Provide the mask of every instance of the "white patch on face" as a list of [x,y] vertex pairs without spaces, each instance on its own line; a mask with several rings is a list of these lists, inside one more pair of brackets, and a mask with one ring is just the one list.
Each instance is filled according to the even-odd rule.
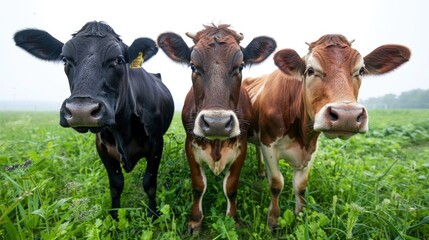
[[[313,53],[309,53],[309,54],[305,56],[306,68],[306,72],[308,68],[312,67],[316,73],[322,73],[324,72],[318,60],[314,57]],[[313,75],[309,77],[306,77],[306,74],[304,77],[306,81],[306,87],[308,87],[310,85],[316,74]]]
[[[193,133],[197,136],[210,139],[218,139],[222,140],[235,137],[240,135],[241,133],[239,123],[239,121],[236,115],[233,111],[229,110],[203,110],[198,113],[198,114],[195,120],[195,122],[194,126]],[[201,119],[204,116],[220,117],[225,117],[227,118],[232,117],[233,125],[233,127],[230,132],[228,136],[206,136],[206,134],[199,123],[200,123]]]
[[361,78],[361,76],[359,74],[360,69],[363,67],[365,67],[364,60],[362,56],[359,56],[359,58],[356,62],[355,66],[353,67],[352,74],[353,77],[357,77]]

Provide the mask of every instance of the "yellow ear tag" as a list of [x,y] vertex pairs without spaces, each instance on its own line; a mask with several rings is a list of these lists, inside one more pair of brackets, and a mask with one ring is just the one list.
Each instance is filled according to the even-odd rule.
[[143,54],[142,52],[139,52],[137,57],[134,59],[130,65],[130,68],[142,68],[142,65],[144,61]]

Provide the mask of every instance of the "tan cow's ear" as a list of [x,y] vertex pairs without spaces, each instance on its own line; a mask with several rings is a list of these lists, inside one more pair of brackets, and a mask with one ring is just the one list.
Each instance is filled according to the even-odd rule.
[[407,47],[400,45],[388,44],[390,45],[384,45],[377,48],[370,53],[366,56],[364,58],[365,67],[369,74],[375,74],[373,75],[383,74],[391,71],[395,69],[401,65],[409,60],[411,55],[411,51]]
[[299,74],[301,75],[304,73],[305,69],[305,63],[295,50],[291,49],[285,49],[278,51],[274,56],[274,61],[280,70],[289,75]]

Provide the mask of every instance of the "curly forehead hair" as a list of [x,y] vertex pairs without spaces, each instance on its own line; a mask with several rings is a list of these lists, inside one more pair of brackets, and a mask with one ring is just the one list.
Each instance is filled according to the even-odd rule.
[[219,38],[229,35],[231,35],[235,38],[237,42],[240,42],[243,38],[242,34],[240,34],[230,28],[230,24],[221,24],[216,26],[216,25],[212,23],[211,25],[203,25],[205,29],[202,30],[197,33],[194,39],[194,43],[195,42],[202,38],[211,36]]
[[309,44],[309,51],[310,51],[317,46],[321,46],[327,48],[335,46],[342,48],[347,47],[351,47],[351,45],[353,41],[348,41],[346,37],[342,35],[338,34],[328,34],[321,37],[316,41]]

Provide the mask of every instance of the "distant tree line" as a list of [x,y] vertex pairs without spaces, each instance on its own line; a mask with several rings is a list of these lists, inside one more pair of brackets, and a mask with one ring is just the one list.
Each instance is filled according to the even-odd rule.
[[370,109],[382,109],[415,108],[429,108],[429,89],[425,90],[421,89],[409,90],[411,91],[404,92],[399,95],[391,94],[387,94],[383,96],[379,97],[373,97],[365,100],[361,100],[360,103],[364,105]]

